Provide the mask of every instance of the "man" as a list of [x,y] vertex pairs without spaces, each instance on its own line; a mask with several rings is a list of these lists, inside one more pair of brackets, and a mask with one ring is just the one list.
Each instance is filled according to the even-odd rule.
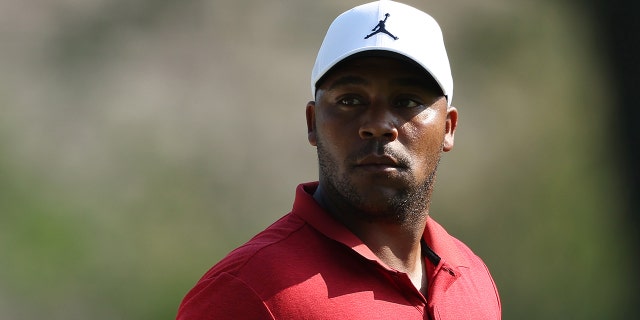
[[[501,306],[495,285],[484,263],[464,244],[451,236],[429,216],[429,205],[441,152],[452,150],[458,114],[451,105],[452,87],[451,73],[439,26],[430,16],[414,8],[395,2],[385,0],[359,6],[340,15],[331,25],[320,49],[312,73],[312,93],[316,100],[307,103],[306,112],[309,142],[318,149],[319,181],[298,186],[292,211],[230,254],[208,271],[183,300],[178,313],[179,319],[501,319]],[[385,31],[369,36],[370,32],[381,20]]]

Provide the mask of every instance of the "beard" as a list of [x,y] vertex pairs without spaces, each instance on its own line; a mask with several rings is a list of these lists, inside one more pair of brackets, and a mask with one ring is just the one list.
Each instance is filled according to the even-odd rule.
[[381,222],[401,225],[414,224],[424,219],[428,214],[431,196],[438,166],[442,153],[437,153],[431,160],[431,169],[425,181],[417,181],[411,165],[411,158],[404,154],[394,151],[387,145],[374,141],[358,152],[351,156],[345,162],[343,167],[348,169],[349,159],[355,159],[363,155],[369,154],[375,151],[379,154],[385,154],[393,156],[402,167],[406,168],[408,177],[404,179],[402,186],[396,189],[394,193],[381,199],[376,199],[375,204],[364,196],[363,193],[351,179],[348,172],[341,172],[339,163],[330,154],[322,141],[317,139],[317,150],[321,183],[328,196],[332,197],[336,202],[344,205],[339,212],[331,212],[335,215],[348,215],[352,218],[369,222]]

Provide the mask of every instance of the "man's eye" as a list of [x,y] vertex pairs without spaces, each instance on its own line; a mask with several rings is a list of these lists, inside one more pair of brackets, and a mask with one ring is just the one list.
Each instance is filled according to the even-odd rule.
[[349,97],[347,98],[343,98],[338,101],[340,103],[338,104],[347,105],[361,105],[362,103],[363,102],[359,99],[354,97]]
[[421,103],[411,99],[401,99],[396,102],[395,106],[401,108],[414,108],[419,106],[423,104]]

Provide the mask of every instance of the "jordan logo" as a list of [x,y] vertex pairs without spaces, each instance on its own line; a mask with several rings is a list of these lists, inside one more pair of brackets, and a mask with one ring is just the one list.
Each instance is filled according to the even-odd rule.
[[391,14],[387,13],[386,12],[384,20],[380,20],[378,24],[371,30],[374,31],[363,39],[367,39],[376,34],[380,33],[384,33],[388,35],[394,39],[394,40],[398,40],[399,38],[395,36],[388,31],[386,29],[385,25],[386,21],[390,15]]

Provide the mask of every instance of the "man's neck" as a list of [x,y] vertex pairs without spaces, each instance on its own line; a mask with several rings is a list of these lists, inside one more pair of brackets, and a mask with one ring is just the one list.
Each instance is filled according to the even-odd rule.
[[365,245],[384,263],[391,268],[406,273],[410,278],[419,291],[424,283],[423,278],[424,274],[424,257],[422,257],[421,241],[426,222],[426,219],[419,224],[412,226],[407,226],[391,225],[373,222],[349,223],[345,223],[346,227],[362,240]]
[[418,290],[422,290],[426,283],[426,275],[421,245],[421,241],[426,224],[427,212],[417,220],[404,223],[375,219],[365,219],[362,215],[346,214],[342,211],[353,209],[337,207],[327,199],[320,187],[313,195],[314,199],[334,217],[352,232],[385,264],[391,268],[407,274]]

